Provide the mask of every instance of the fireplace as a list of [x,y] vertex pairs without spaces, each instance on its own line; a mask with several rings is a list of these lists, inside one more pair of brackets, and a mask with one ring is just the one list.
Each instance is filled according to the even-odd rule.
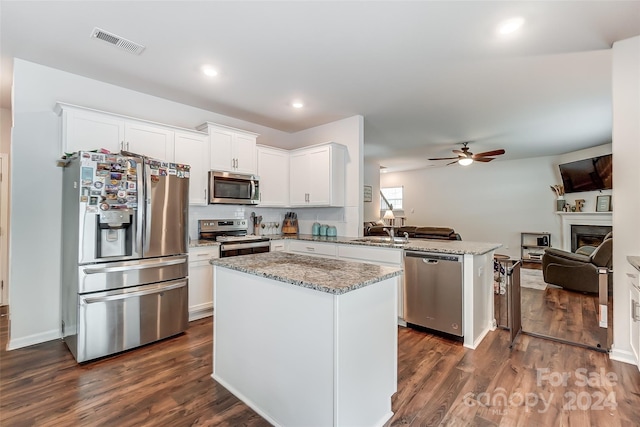
[[611,226],[593,225],[571,225],[571,252],[575,252],[579,248],[583,246],[597,246],[603,241],[606,234],[613,230]]
[[[606,212],[559,212],[555,213],[561,218],[561,244],[560,249],[567,251],[572,251],[572,227],[581,225],[588,226],[602,226],[607,227],[610,231],[612,228],[612,211]],[[583,233],[587,235],[592,233]],[[604,237],[605,232],[602,237]]]

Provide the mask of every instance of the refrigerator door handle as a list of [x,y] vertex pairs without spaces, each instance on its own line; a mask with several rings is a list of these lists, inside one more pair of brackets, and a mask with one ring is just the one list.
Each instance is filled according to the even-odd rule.
[[85,296],[81,297],[82,301],[87,304],[98,303],[141,296],[150,294],[159,293],[186,286],[188,282],[180,282],[159,287],[155,287],[138,291],[130,292],[119,292],[116,294],[97,297],[87,297]]
[[182,264],[186,262],[185,258],[181,258],[172,260],[157,262],[156,261],[147,263],[143,261],[136,265],[124,265],[111,267],[91,268],[86,268],[83,270],[85,274],[94,274],[115,272],[122,271],[139,270],[173,265]]

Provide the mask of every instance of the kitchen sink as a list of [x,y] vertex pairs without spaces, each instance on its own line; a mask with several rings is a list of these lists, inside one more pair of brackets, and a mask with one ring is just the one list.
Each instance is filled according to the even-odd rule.
[[353,239],[354,242],[361,242],[374,243],[383,244],[396,245],[400,246],[409,242],[403,237],[394,237],[394,238],[382,236],[372,236],[368,237]]

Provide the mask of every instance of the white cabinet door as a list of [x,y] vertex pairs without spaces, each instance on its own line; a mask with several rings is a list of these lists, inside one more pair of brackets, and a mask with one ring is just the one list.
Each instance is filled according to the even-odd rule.
[[89,111],[85,111],[69,109],[62,107],[62,114],[63,119],[62,126],[63,131],[62,136],[62,147],[63,153],[70,153],[78,151],[89,151],[102,148],[115,153],[119,152],[124,139],[125,121],[120,119]]
[[211,169],[223,171],[234,171],[234,165],[235,163],[232,154],[233,139],[234,135],[233,132],[226,130],[222,130],[209,127],[210,151],[210,161]]
[[176,163],[185,164],[190,165],[189,190],[189,203],[193,205],[207,205],[207,188],[209,164],[209,140],[207,135],[175,132],[175,153],[174,158]]
[[235,158],[235,171],[239,173],[256,174],[256,137],[251,135],[236,134],[233,146],[232,157]]
[[307,153],[303,151],[304,152],[295,152],[290,155],[290,206],[307,206],[307,201],[309,173],[309,157]]
[[165,128],[134,122],[126,122],[125,127],[125,149],[130,152],[150,157],[156,159],[168,161],[173,161],[174,131]]
[[260,206],[288,206],[289,202],[289,153],[284,150],[274,149],[269,147],[257,146],[257,173],[260,178]]
[[290,156],[290,206],[331,206],[340,207],[345,205],[345,147],[337,144],[331,143],[304,149],[294,150]]
[[258,135],[253,133],[211,123],[207,123],[197,128],[200,130],[207,130],[210,140],[210,161],[211,169],[215,170],[239,173],[256,174],[256,140]]
[[219,247],[202,247],[198,248],[190,248],[189,253],[189,294],[188,298],[189,314],[189,322],[201,318],[211,316],[213,312],[213,290],[214,286],[213,279],[213,267],[209,262],[210,259],[219,257]]

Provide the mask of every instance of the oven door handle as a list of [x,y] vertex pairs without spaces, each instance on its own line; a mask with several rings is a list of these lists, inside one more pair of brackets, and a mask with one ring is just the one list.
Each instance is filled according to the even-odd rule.
[[222,244],[220,248],[221,252],[227,251],[243,249],[255,248],[264,247],[270,247],[270,241],[265,241],[263,242],[239,243],[232,243]]

